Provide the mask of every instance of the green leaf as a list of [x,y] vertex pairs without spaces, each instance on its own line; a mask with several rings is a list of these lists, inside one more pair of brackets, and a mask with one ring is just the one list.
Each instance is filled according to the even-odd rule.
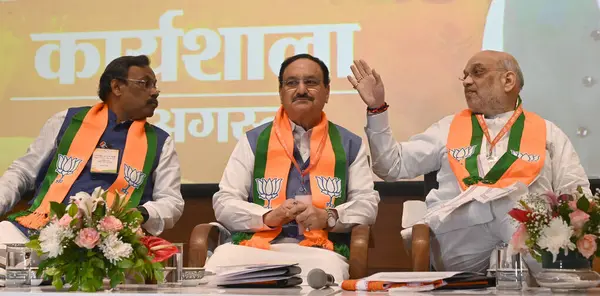
[[59,274],[59,271],[55,268],[51,267],[46,269],[45,273],[50,276],[55,276]]
[[65,274],[65,281],[69,283],[72,283],[75,278],[75,276],[77,268],[68,268],[66,273]]
[[133,262],[131,260],[127,259],[122,259],[124,260],[119,261],[118,266],[119,268],[128,269],[134,266]]
[[144,277],[138,272],[137,271],[134,275],[134,277],[135,281],[139,284],[143,284],[145,281]]
[[136,249],[136,253],[140,256],[147,256],[148,254],[148,250],[145,246],[140,244]]
[[585,212],[586,212],[589,210],[590,204],[588,199],[584,196],[582,196],[577,202],[577,208]]
[[65,213],[66,205],[61,203],[54,202],[50,202],[51,216],[54,214],[55,215],[59,218],[63,218],[62,217]]
[[71,218],[75,217],[78,212],[78,206],[76,204],[72,203],[69,207],[68,213]]
[[70,223],[70,228],[75,228],[79,223],[80,219],[76,218],[74,218]]
[[39,240],[35,239],[33,239],[26,243],[25,242],[25,246],[37,252],[40,251],[41,251],[41,246]]
[[99,257],[95,257],[90,260],[92,265],[93,266],[99,269],[104,269],[105,267],[104,261],[98,258]]
[[117,191],[115,194],[115,198],[112,205],[111,210],[113,214],[114,215],[116,216],[120,214],[120,207],[119,209],[120,204],[120,200],[121,200],[120,196]]
[[91,286],[92,286],[96,289],[94,290],[99,290],[102,288],[103,284],[103,277],[94,277],[88,280],[89,283],[90,281]]
[[144,260],[140,258],[139,257],[136,261],[134,268],[140,268],[144,266]]
[[125,279],[125,277],[123,271],[116,270],[116,272],[112,273],[109,278],[110,278],[110,284],[112,288],[115,288],[118,284],[123,283],[124,283]]
[[165,279],[164,276],[162,269],[154,269],[154,279],[156,279],[157,283],[163,283]]
[[63,287],[63,282],[61,276],[58,274],[57,274],[53,276],[52,286],[53,285],[56,289],[57,290],[61,290]]
[[82,283],[82,291],[87,292],[95,292],[96,290],[96,289],[91,281],[85,280],[83,280]]

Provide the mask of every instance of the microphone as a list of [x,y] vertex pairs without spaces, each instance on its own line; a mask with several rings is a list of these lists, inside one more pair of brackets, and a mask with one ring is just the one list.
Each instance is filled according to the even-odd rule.
[[307,276],[307,280],[310,287],[314,289],[320,289],[324,287],[335,286],[336,286],[334,277],[332,275],[325,273],[323,270],[316,268],[310,271]]

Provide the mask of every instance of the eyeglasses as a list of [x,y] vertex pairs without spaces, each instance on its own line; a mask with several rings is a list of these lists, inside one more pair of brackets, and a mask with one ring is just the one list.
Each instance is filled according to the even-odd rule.
[[299,86],[301,82],[308,88],[314,89],[320,85],[321,81],[321,80],[314,78],[300,79],[292,78],[294,79],[290,79],[282,81],[283,86],[289,89],[295,89]]
[[133,82],[149,90],[153,88],[154,88],[158,89],[156,80],[146,80],[132,79],[126,78],[124,80]]

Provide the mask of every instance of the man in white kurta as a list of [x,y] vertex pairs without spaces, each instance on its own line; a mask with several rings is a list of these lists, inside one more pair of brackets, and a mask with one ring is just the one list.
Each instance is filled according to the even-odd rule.
[[[231,232],[262,233],[281,227],[281,233],[271,242],[269,250],[230,243],[219,246],[208,260],[205,269],[214,271],[220,266],[265,263],[300,263],[303,278],[312,268],[320,268],[333,275],[337,282],[349,278],[347,259],[339,254],[324,248],[299,246],[307,230],[324,230],[331,232],[350,232],[353,226],[374,224],[380,197],[375,190],[364,144],[358,136],[341,127],[330,123],[329,128],[340,133],[338,142],[331,135],[327,141],[340,143],[340,149],[345,150],[345,168],[337,173],[343,173],[347,182],[344,189],[333,185],[317,186],[315,178],[320,178],[314,170],[310,170],[311,166],[334,161],[324,154],[319,160],[318,151],[313,144],[319,121],[324,120],[322,110],[329,96],[329,73],[325,63],[305,53],[290,58],[283,62],[279,77],[282,106],[274,122],[255,128],[241,137],[230,158],[220,183],[220,190],[212,197],[216,219]],[[278,124],[289,126],[290,140],[290,159],[273,164],[267,171],[277,167],[283,167],[285,176],[280,176],[287,188],[279,193],[279,185],[271,187],[269,178],[257,176],[257,164],[260,160],[260,142],[263,136],[278,137],[279,132],[268,132],[271,128],[275,130]],[[337,202],[324,208],[316,207],[315,198],[316,193],[328,192]],[[271,207],[267,196],[273,191],[285,201],[280,205]],[[331,193],[345,191],[345,201],[337,203],[340,195]],[[274,146],[280,142],[270,142],[268,154]],[[278,116],[285,116],[285,122],[278,122]],[[259,187],[265,182],[269,183],[268,187]],[[326,177],[333,181],[339,177]]]
[[[431,190],[426,197],[427,208],[431,209],[455,198],[463,191],[448,158],[448,143],[450,127],[456,115],[445,117],[422,133],[414,136],[404,142],[395,142],[389,123],[389,111],[368,113],[366,130],[372,154],[374,173],[388,182],[414,178],[436,170],[439,189]],[[431,249],[439,249],[439,253],[432,252],[435,270],[447,270],[483,272],[488,268],[492,251],[500,242],[508,243],[517,226],[506,213],[514,206],[515,198],[505,197],[486,203],[472,201],[453,211],[443,223],[433,218],[429,222],[434,234]],[[471,58],[464,71],[463,83],[467,104],[473,113],[482,114],[491,139],[495,139],[515,112],[520,101],[518,95],[524,84],[523,76],[515,59],[506,53],[489,51],[483,51]],[[544,193],[550,191],[558,193],[571,193],[580,185],[589,194],[589,181],[567,136],[554,123],[545,120],[546,134],[545,157],[539,173],[528,186],[529,193]],[[348,78],[372,111],[385,104],[381,77],[363,61],[358,61],[353,68],[354,76]],[[492,147],[484,136],[480,149],[481,153],[477,158],[479,176],[485,176],[508,149],[510,131],[503,135]]]
[[[117,152],[119,161],[122,161],[128,132],[134,121],[151,117],[157,105],[158,90],[154,73],[150,67],[150,60],[145,56],[125,56],[113,60],[106,68],[100,79],[99,88],[99,96],[103,104],[108,105],[106,127],[99,141],[92,146],[96,150],[110,149]],[[77,121],[74,117],[85,108],[79,107],[59,112],[51,117],[42,128],[39,135],[29,147],[25,155],[14,161],[0,178],[0,215],[5,215],[16,205],[25,193],[35,191],[35,198],[31,203],[44,200],[45,196],[40,196],[44,183],[45,176],[61,169],[60,164],[52,170],[52,163],[59,152],[58,147],[71,123]],[[159,235],[166,229],[172,228],[182,215],[184,203],[180,190],[180,167],[173,139],[163,130],[155,126],[151,126],[156,132],[156,156],[147,175],[146,186],[138,186],[143,190],[137,209],[144,218],[142,229],[153,235]],[[75,164],[83,167],[65,195],[60,197],[63,203],[69,203],[69,198],[79,192],[92,193],[97,186],[107,190],[117,177],[117,173],[97,173],[92,170],[93,157],[88,161]],[[10,215],[7,221],[0,221],[0,266],[5,263],[5,250],[1,246],[8,243],[23,243],[28,241],[29,232],[40,229],[28,227],[15,219]],[[105,123],[99,122],[100,126]]]

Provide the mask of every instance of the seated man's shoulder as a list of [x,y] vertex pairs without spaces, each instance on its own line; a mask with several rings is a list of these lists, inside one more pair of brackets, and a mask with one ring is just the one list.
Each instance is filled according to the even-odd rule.
[[76,107],[71,107],[65,110],[59,112],[54,115],[55,116],[59,116],[66,117],[70,118],[81,111],[86,110],[88,110],[92,107],[90,106],[80,106]]
[[349,142],[357,144],[361,144],[362,142],[362,138],[356,134],[340,125],[339,125],[335,123],[331,122],[337,129],[338,130],[343,142],[349,141]]
[[262,124],[251,129],[246,132],[246,135],[260,135],[264,130],[270,126],[272,126],[273,122],[271,121]]
[[157,138],[161,139],[163,141],[170,137],[170,134],[163,129],[153,124],[150,124],[154,129],[157,135]]

